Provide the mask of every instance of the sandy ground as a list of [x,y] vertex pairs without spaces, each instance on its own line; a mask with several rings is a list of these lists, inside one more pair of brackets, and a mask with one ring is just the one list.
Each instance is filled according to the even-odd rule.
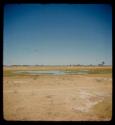
[[8,76],[4,76],[3,81],[3,104],[4,118],[5,120],[36,121],[49,121],[47,120],[54,121],[102,121],[111,120],[112,114],[112,79],[111,75],[40,75],[30,76],[26,75],[28,76],[14,76],[10,77]]

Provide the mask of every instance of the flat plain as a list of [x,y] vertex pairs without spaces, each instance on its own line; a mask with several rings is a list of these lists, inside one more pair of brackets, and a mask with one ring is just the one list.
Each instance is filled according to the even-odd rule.
[[[111,120],[112,116],[112,67],[110,66],[73,66],[12,66],[10,67],[3,67],[3,110],[5,120],[24,121],[106,121]],[[79,70],[88,70],[91,72],[88,74],[70,74],[60,75],[42,74],[38,74],[34,75],[25,73],[19,74],[14,73],[14,71],[21,71],[21,70],[25,71],[54,70],[62,70],[71,72],[75,72]]]

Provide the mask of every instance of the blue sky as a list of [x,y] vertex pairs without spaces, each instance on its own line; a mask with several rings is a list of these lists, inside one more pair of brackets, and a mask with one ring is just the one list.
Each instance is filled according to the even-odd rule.
[[4,7],[4,22],[3,41],[4,45],[3,50],[3,64],[6,65],[21,65],[19,64],[28,65],[45,64],[50,65],[83,64],[85,65],[90,64],[98,64],[105,60],[105,64],[110,65],[112,64],[112,9],[110,5],[106,4],[44,4],[46,5],[40,4],[6,4]]

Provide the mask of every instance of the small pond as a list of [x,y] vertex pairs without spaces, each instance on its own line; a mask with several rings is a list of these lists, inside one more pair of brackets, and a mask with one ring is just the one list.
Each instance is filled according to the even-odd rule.
[[59,75],[72,74],[88,74],[88,70],[76,71],[70,71],[56,70],[48,70],[42,71],[38,70],[40,71],[16,71],[13,73],[20,74],[27,74],[36,75],[47,74],[51,75],[49,74],[54,75]]

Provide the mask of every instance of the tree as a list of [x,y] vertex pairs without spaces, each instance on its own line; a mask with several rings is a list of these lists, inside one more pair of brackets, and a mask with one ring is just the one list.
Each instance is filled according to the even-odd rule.
[[102,61],[102,65],[106,64],[104,63],[106,62]]

